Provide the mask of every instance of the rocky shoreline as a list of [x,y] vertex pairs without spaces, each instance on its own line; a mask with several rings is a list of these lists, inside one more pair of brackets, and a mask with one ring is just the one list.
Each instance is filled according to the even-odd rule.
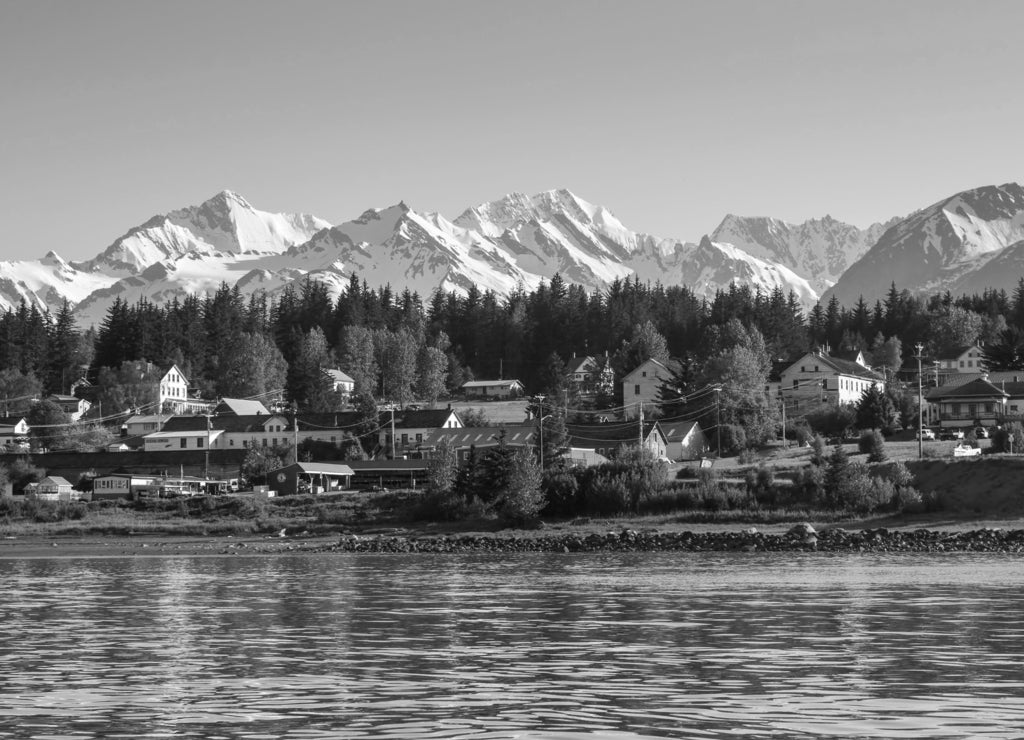
[[666,532],[625,530],[600,534],[568,534],[523,536],[485,535],[415,536],[385,535],[365,536],[344,534],[335,544],[302,550],[321,552],[379,553],[566,552],[645,552],[668,551],[697,552],[734,552],[815,551],[840,552],[973,552],[1024,553],[1024,530],[984,529],[960,532],[920,529],[909,531],[883,528],[851,531],[836,527],[817,532],[810,524],[793,526],[786,534],[766,534],[751,528],[736,532]]

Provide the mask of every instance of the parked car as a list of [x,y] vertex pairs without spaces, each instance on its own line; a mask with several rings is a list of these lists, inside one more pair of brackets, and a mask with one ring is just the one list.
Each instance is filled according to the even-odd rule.
[[988,430],[984,427],[978,426],[974,431],[976,439],[985,439],[989,438],[989,434]]
[[936,438],[935,432],[929,428],[924,428],[919,431],[918,438],[924,441],[934,441]]
[[958,429],[946,429],[941,431],[939,438],[940,440],[949,441],[955,441],[962,440],[964,436],[963,430]]

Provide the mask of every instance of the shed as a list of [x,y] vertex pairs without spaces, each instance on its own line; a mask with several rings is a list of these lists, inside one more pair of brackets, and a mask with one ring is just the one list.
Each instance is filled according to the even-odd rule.
[[354,470],[347,464],[336,463],[300,462],[270,471],[267,475],[268,484],[278,495],[293,495],[299,493],[321,493],[329,491],[349,489]]

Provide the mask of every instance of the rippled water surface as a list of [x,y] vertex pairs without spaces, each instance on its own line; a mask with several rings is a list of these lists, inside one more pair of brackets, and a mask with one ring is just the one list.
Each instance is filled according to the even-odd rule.
[[1024,561],[1010,556],[867,556],[809,553],[772,556],[705,554],[470,556],[319,556],[224,558],[29,559],[0,561],[0,738],[447,738],[835,737],[839,738],[1024,737]]

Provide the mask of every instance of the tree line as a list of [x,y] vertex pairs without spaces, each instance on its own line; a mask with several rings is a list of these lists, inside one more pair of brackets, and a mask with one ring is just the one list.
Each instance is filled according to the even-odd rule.
[[567,283],[558,275],[530,291],[521,288],[504,297],[471,285],[465,294],[437,290],[425,299],[414,291],[373,288],[355,274],[335,299],[326,284],[308,278],[272,296],[260,290],[248,296],[225,284],[209,296],[187,295],[160,306],[144,298],[132,304],[116,298],[98,327],[79,328],[67,301],[54,315],[24,303],[0,315],[0,401],[67,391],[83,373],[92,383],[122,390],[109,395],[109,409],[134,401],[129,381],[144,360],[163,368],[175,362],[205,397],[252,397],[279,391],[300,409],[323,410],[339,403],[321,370],[339,368],[354,378],[357,392],[402,404],[417,398],[430,402],[457,390],[467,379],[519,378],[532,393],[553,390],[574,356],[594,355],[611,366],[619,379],[648,357],[677,358],[684,369],[680,392],[696,381],[727,378],[746,364],[764,372],[769,364],[820,345],[834,351],[858,349],[895,363],[894,340],[905,348],[921,343],[935,356],[978,341],[1007,351],[1003,365],[1024,362],[1024,278],[1010,297],[1004,290],[954,298],[948,293],[922,298],[892,285],[885,299],[870,306],[862,299],[848,309],[833,299],[804,313],[795,295],[735,285],[701,299],[687,287],[618,279],[602,292]]

